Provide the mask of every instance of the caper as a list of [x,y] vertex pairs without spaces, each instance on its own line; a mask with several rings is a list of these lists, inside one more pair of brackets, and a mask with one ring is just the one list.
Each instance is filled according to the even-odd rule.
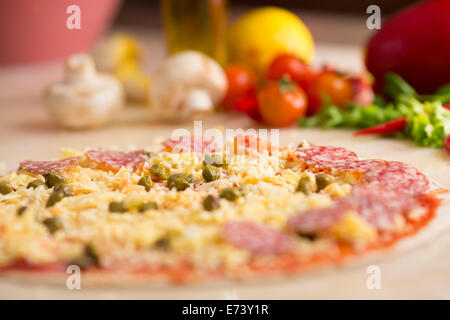
[[158,239],[153,245],[154,248],[159,250],[168,251],[170,248],[171,243],[170,238],[170,237],[166,235]]
[[15,190],[11,184],[4,181],[0,181],[0,193],[4,195],[5,195],[13,191]]
[[45,182],[48,187],[51,188],[64,183],[65,182],[65,178],[61,175],[57,173],[47,173],[49,174],[44,174]]
[[302,238],[309,239],[307,240],[313,241],[318,238],[316,233],[297,233],[298,236]]
[[138,211],[140,212],[144,212],[148,210],[154,210],[158,209],[158,206],[156,202],[150,201],[152,202],[147,202],[140,205],[139,204]]
[[202,177],[206,180],[204,181],[210,182],[216,180],[220,178],[220,168],[217,167],[212,165],[205,165],[202,172]]
[[302,177],[299,181],[296,187],[296,192],[301,192],[305,194],[308,194],[312,192],[313,190],[313,186],[309,178],[307,177]]
[[182,178],[178,178],[174,180],[174,185],[177,190],[178,191],[182,191],[188,188],[189,188],[190,184],[188,181]]
[[241,196],[246,196],[250,191],[250,189],[248,185],[243,185],[239,186],[238,190]]
[[155,152],[149,151],[151,152],[146,152],[147,157],[150,158],[155,157],[157,154]]
[[152,165],[149,171],[152,178],[160,180],[167,180],[170,176],[170,169],[168,166],[161,164],[156,164]]
[[148,191],[152,188],[153,184],[152,180],[150,176],[144,176],[138,181],[138,185],[144,186],[146,191]]
[[47,201],[46,206],[46,207],[50,207],[52,206],[63,199],[65,196],[65,195],[64,191],[60,190],[56,191],[53,191],[50,195]]
[[64,184],[61,184],[54,187],[54,189],[55,192],[61,192],[63,193],[65,197],[73,196],[73,193],[72,189],[68,186]]
[[315,177],[317,187],[319,191],[323,189],[327,186],[333,182],[333,180],[331,176],[322,173],[318,173]]
[[27,208],[26,206],[22,206],[18,208],[17,211],[17,216],[21,216],[26,210]]
[[206,165],[212,165],[218,167],[224,167],[228,165],[227,161],[226,156],[225,154],[219,154],[215,153],[211,154],[212,153],[206,153],[204,157],[203,163]]
[[170,176],[167,183],[169,189],[172,189],[174,186],[177,190],[178,191],[182,191],[188,188],[193,180],[193,176],[192,175],[188,175],[184,173],[178,173]]
[[57,218],[53,217],[51,217],[44,220],[43,223],[47,228],[51,234],[52,234],[58,230],[62,229],[63,226],[61,221]]
[[92,245],[88,244],[89,245],[86,245],[81,255],[70,263],[72,265],[76,265],[80,267],[80,269],[86,269],[90,267],[99,263],[99,259],[98,255],[94,249]]
[[109,205],[109,211],[112,212],[119,213],[123,213],[127,211],[127,209],[124,203],[125,202],[111,201]]
[[216,209],[220,208],[220,202],[218,198],[212,195],[208,195],[203,201],[203,205],[204,209],[208,211],[212,211]]
[[29,183],[28,183],[27,187],[28,189],[30,188],[34,189],[39,187],[42,186],[46,186],[46,184],[42,181],[38,179],[36,179],[34,180]]
[[222,191],[219,195],[220,198],[222,198],[226,199],[230,201],[235,201],[239,196],[239,195],[238,191],[234,188],[226,188],[222,190]]
[[298,144],[297,147],[298,148],[303,148],[310,147],[311,145],[310,143],[305,140],[304,140]]

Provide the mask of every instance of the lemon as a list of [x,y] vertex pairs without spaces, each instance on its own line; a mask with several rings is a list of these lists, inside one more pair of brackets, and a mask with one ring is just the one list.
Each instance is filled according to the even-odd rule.
[[141,49],[139,44],[133,35],[121,32],[116,32],[101,40],[96,46],[93,51],[93,56],[98,70],[102,72],[115,73],[121,66],[124,62],[131,61],[141,61]]
[[263,75],[271,62],[279,53],[291,53],[302,59],[308,64],[312,61],[314,54],[314,44],[312,36],[309,30],[297,16],[287,10],[275,7],[263,7],[251,11],[246,14],[235,23],[230,30],[229,37],[229,48],[231,60],[245,64],[253,68],[259,75]]
[[117,69],[115,73],[116,77],[120,80],[123,85],[127,98],[132,102],[148,104],[148,93],[150,89],[151,81],[150,76],[145,73],[141,70],[138,62],[134,60],[124,60],[121,64]]
[[132,35],[128,33],[116,32],[102,40],[96,47],[93,52],[93,56],[98,70],[104,72],[110,73],[117,77],[121,82],[124,88],[127,100],[134,102],[148,104],[148,93],[151,81],[150,76],[143,72],[141,65],[142,60],[141,47],[137,39]]

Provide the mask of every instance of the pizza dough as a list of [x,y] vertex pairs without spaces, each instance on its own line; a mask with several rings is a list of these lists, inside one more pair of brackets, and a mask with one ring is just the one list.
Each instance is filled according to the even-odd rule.
[[[298,273],[322,265],[329,265],[376,250],[390,247],[405,237],[410,237],[433,219],[437,200],[429,191],[429,182],[423,174],[404,163],[381,160],[362,160],[345,148],[320,146],[297,148],[273,145],[252,135],[228,140],[222,149],[213,141],[188,137],[164,140],[160,150],[137,150],[129,152],[90,149],[77,156],[55,161],[22,162],[19,172],[12,172],[0,179],[13,186],[13,191],[0,196],[1,232],[0,266],[3,273],[18,272],[53,272],[71,264],[79,265],[95,278],[117,272],[153,281],[157,279],[176,283],[223,278],[236,278]],[[64,177],[64,187],[42,185],[33,189],[27,187],[32,180],[42,180],[41,174],[57,172]],[[222,153],[231,153],[231,160],[220,164],[205,163],[205,157]],[[167,177],[153,178],[151,171],[155,166],[168,172]],[[318,183],[319,175],[326,176],[327,184]],[[208,197],[215,205],[204,205]],[[146,178],[149,184],[141,184]]]

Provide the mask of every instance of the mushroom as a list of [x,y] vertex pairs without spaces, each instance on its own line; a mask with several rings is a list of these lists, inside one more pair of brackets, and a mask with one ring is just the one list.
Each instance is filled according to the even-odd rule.
[[201,53],[194,51],[185,51],[169,57],[166,61],[155,73],[153,77],[152,85],[149,96],[150,106],[156,119],[171,121],[177,121],[195,119],[212,112],[216,104],[221,101],[225,94],[227,89],[227,79],[223,70],[219,64],[212,59]]
[[88,128],[106,124],[111,121],[118,110],[123,106],[124,100],[124,96],[122,87],[119,81],[112,76],[104,74],[97,73],[92,59],[89,55],[83,54],[77,54],[70,57],[66,62],[65,75],[62,80],[51,85],[47,88],[45,96],[46,103],[49,113],[58,123],[67,128],[75,129]]

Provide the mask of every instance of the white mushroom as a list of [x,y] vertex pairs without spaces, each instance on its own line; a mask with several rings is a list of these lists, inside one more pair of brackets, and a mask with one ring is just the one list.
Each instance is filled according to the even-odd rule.
[[119,81],[112,76],[104,74],[97,73],[92,59],[89,55],[81,54],[70,56],[66,63],[65,75],[62,81],[53,84],[48,87],[45,95],[46,105],[51,116],[60,124],[65,127],[73,129],[89,128],[105,124],[111,121],[118,110],[123,106],[124,100],[124,96],[122,87]]
[[199,118],[204,115],[212,112],[216,104],[221,101],[225,94],[227,89],[227,79],[223,70],[219,64],[212,59],[201,53],[194,51],[185,51],[169,57],[166,61],[154,74],[149,97],[151,107],[155,118],[168,121],[179,121]]

